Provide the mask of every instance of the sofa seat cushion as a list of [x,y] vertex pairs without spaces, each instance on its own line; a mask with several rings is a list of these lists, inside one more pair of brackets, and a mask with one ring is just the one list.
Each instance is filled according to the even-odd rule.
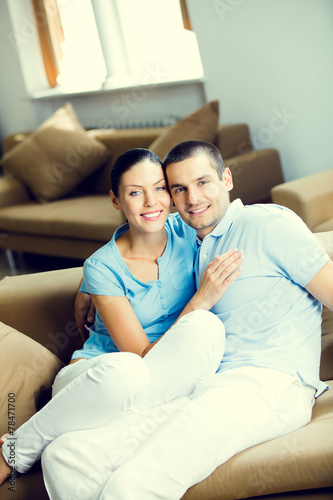
[[114,210],[109,195],[90,195],[79,197],[60,200],[47,203],[42,206],[38,203],[32,202],[16,206],[12,206],[0,209],[0,231],[21,234],[43,235],[47,236],[83,239],[102,241],[108,241],[112,236],[115,229],[126,221],[121,211]]
[[218,467],[211,476],[194,487],[189,489],[183,500],[198,500],[202,498],[206,500],[215,500],[220,498],[224,500],[233,500],[237,498],[245,498],[281,492],[320,488],[333,486],[333,381],[329,381],[331,388],[317,399],[314,406],[311,422],[303,428],[279,438],[252,447],[236,455],[224,464]]

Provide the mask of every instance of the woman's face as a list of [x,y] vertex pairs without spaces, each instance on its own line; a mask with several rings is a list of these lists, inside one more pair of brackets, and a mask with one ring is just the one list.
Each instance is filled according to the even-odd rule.
[[170,212],[171,200],[170,196],[167,190],[165,178],[161,166],[149,160],[145,160],[132,167],[122,175],[119,187],[119,195],[117,199],[111,191],[111,199],[116,209],[122,209],[126,216],[131,228],[146,232],[157,232],[162,229]]

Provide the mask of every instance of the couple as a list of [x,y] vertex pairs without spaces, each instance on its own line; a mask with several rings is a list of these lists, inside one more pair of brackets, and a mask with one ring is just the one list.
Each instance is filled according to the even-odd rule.
[[[179,499],[191,485],[205,478],[219,465],[241,450],[297,429],[310,421],[313,401],[326,387],[319,380],[321,302],[333,310],[333,264],[300,219],[287,209],[270,205],[243,206],[240,200],[229,202],[232,180],[230,170],[225,168],[219,152],[213,145],[197,141],[189,141],[176,146],[167,156],[163,165],[172,199],[180,215],[169,215],[170,200],[159,158],[145,150],[132,150],[118,159],[112,172],[112,202],[116,208],[124,210],[129,223],[117,231],[110,243],[94,254],[85,264],[83,290],[90,294],[97,309],[96,319],[84,348],[74,353],[71,364],[59,373],[54,384],[52,401],[17,431],[19,471],[24,473],[42,453],[45,482],[51,498]],[[119,433],[149,414],[149,408],[166,407],[169,401],[174,406],[155,432],[125,449]],[[120,457],[111,464],[110,457],[119,444]],[[100,468],[95,480],[88,475],[95,469]],[[83,430],[99,426],[103,432]],[[80,481],[85,487],[77,494]],[[2,475],[6,467],[4,460],[1,466]],[[6,440],[2,450],[6,459]],[[197,283],[193,282],[193,264]]]

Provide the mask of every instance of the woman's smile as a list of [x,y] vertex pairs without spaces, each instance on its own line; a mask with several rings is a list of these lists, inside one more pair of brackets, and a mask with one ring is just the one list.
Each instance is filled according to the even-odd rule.
[[146,220],[153,221],[159,219],[160,216],[162,212],[162,210],[158,210],[158,211],[144,213],[140,214],[141,217]]

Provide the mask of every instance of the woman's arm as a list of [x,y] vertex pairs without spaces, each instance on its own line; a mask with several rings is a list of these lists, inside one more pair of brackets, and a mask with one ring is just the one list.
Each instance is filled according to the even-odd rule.
[[90,294],[92,300],[108,332],[119,351],[124,352],[133,352],[143,357],[144,350],[151,345],[148,338],[137,317],[130,303],[126,297],[122,296],[110,296]]

